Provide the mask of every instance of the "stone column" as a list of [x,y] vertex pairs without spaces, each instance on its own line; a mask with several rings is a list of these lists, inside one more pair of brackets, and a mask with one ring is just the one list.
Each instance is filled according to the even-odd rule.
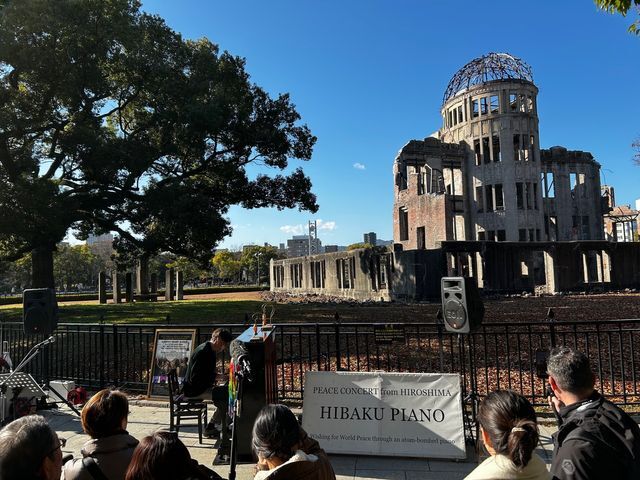
[[152,293],[157,294],[158,290],[158,278],[157,273],[152,273],[150,276],[150,293]]
[[176,271],[176,300],[183,300],[184,298],[184,276],[182,271]]
[[165,275],[165,300],[170,301],[174,300],[174,269],[172,268],[166,270]]
[[104,271],[100,271],[98,277],[98,291],[99,303],[102,304],[106,304],[107,302],[106,289],[106,274]]
[[587,253],[585,252],[584,252],[580,255],[582,256],[583,276],[583,280],[585,284],[589,284],[589,273]]
[[607,283],[611,283],[611,257],[609,251],[603,250],[601,254],[602,254],[603,281],[603,282]]
[[118,304],[122,301],[121,290],[120,279],[118,275],[117,271],[113,271],[112,274],[112,282],[113,296],[113,300],[114,304]]
[[127,272],[125,275],[125,303],[129,303],[133,302],[133,276],[132,272]]
[[554,293],[558,292],[558,277],[556,269],[555,258],[555,252],[546,251],[545,250],[543,254],[544,262],[546,285],[546,293]]
[[136,289],[138,295],[146,295],[149,293],[148,276],[148,258],[144,256],[138,259],[136,267]]

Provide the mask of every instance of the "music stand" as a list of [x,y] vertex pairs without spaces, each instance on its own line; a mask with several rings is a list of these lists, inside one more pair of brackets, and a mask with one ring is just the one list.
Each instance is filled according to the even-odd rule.
[[47,395],[29,373],[17,371],[12,372],[13,373],[0,374],[0,399],[1,419],[3,424],[5,420],[5,412],[6,392],[8,388],[12,389],[13,393],[11,401],[14,407],[13,412],[14,420],[16,415],[15,406],[15,401],[18,396],[25,393],[29,394],[32,398],[36,397],[41,398]]

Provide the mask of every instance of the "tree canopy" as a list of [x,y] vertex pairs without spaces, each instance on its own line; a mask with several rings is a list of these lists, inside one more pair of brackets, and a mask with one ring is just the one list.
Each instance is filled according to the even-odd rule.
[[[309,178],[299,169],[289,169],[289,159],[310,160],[315,139],[307,127],[299,124],[300,116],[286,93],[273,98],[249,79],[243,59],[222,51],[207,39],[185,40],[158,17],[142,13],[137,0],[2,0],[0,11],[0,187],[0,258],[16,259],[33,250],[34,286],[53,286],[52,252],[71,226],[83,235],[117,231],[120,251],[150,254],[163,251],[206,261],[217,243],[232,231],[225,216],[230,205],[306,209],[314,212],[318,209]],[[284,173],[249,175],[246,168],[252,164]]]
[[[634,9],[640,16],[640,0],[595,0],[596,5],[609,13],[619,13],[626,17],[630,10]],[[640,35],[640,19],[635,21],[629,26],[628,31],[637,35]]]

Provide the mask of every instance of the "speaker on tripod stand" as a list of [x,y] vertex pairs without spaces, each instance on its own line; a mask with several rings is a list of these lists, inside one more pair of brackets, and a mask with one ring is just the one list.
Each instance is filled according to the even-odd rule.
[[25,334],[38,334],[49,335],[57,328],[58,320],[58,309],[54,290],[50,288],[39,288],[37,289],[28,289],[23,291],[23,316],[24,330]]
[[[464,419],[465,429],[468,433],[467,440],[475,444],[476,454],[479,449],[479,425],[477,421],[477,412],[479,401],[476,384],[474,357],[472,342],[469,334],[481,324],[484,314],[484,306],[478,290],[476,280],[470,277],[442,277],[441,282],[442,316],[445,329],[450,332],[458,334]],[[468,390],[465,375],[467,360],[466,350],[468,347],[469,381]],[[470,404],[470,418],[467,414],[466,404]],[[467,345],[465,348],[465,336]]]

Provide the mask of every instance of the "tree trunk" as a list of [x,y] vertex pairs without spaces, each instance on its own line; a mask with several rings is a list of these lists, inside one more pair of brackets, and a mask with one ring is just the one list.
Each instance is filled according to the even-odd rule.
[[55,288],[53,270],[53,248],[49,246],[40,246],[32,251],[32,288]]

